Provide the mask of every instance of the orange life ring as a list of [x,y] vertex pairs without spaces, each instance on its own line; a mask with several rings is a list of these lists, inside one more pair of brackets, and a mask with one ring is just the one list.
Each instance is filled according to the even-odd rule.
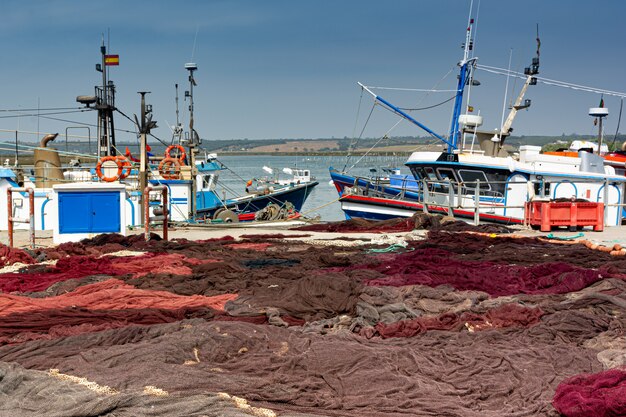
[[161,175],[164,179],[179,179],[181,165],[178,159],[173,158],[169,157],[165,157],[159,164],[158,168]]
[[178,158],[179,164],[184,165],[186,154],[184,147],[181,145],[171,145],[166,148],[165,153],[165,158],[172,158],[171,155],[171,151],[175,149],[179,149],[180,155]]
[[[117,156],[106,156],[101,158],[98,163],[96,167],[96,173],[98,177],[102,180],[106,182],[114,182],[120,178],[123,170],[122,162],[118,158]],[[102,164],[109,161],[115,162],[118,168],[117,171],[117,175],[114,177],[106,177],[102,172]]]
[[128,158],[127,157],[122,155],[118,155],[116,158],[121,162],[122,166],[122,171],[120,175],[119,174],[119,179],[123,179],[127,178],[130,174],[132,169],[132,165]]

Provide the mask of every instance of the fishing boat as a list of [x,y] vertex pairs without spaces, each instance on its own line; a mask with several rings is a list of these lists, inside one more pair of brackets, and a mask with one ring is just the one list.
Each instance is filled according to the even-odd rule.
[[273,175],[272,177],[265,176],[246,181],[245,193],[239,197],[227,198],[219,196],[217,186],[219,179],[219,172],[227,168],[218,161],[215,154],[208,154],[204,161],[197,163],[198,174],[197,183],[199,187],[197,194],[197,219],[204,221],[210,220],[226,222],[233,222],[259,220],[271,221],[298,218],[303,205],[313,189],[318,183],[311,175],[310,170],[306,169],[285,167],[282,171],[290,178],[281,178],[274,174],[275,169],[264,166],[265,171]]
[[537,83],[539,70],[539,42],[536,56],[524,72],[525,82],[503,125],[495,131],[480,131],[483,118],[468,111],[462,114],[465,89],[473,84],[473,74],[477,67],[477,58],[469,56],[473,45],[472,32],[474,20],[470,18],[465,37],[463,57],[459,63],[459,74],[449,133],[446,137],[438,134],[397,106],[375,93],[367,86],[359,83],[360,87],[371,95],[376,103],[425,131],[445,145],[444,152],[413,152],[405,163],[412,175],[393,175],[388,182],[356,176],[330,168],[330,176],[338,192],[342,209],[348,218],[362,218],[376,220],[410,216],[419,211],[435,212],[464,218],[510,224],[524,223],[526,203],[533,200],[576,199],[602,203],[604,207],[605,225],[617,225],[622,223],[626,177],[617,174],[613,166],[605,166],[602,158],[595,154],[582,151],[574,158],[542,154],[539,146],[522,145],[515,156],[504,148],[505,141],[512,131],[512,124],[518,111],[530,107],[530,100],[524,98],[528,87]]
[[140,226],[156,217],[166,215],[164,221],[190,223],[230,222],[292,219],[298,217],[303,205],[317,183],[308,170],[300,168],[284,169],[292,176],[278,180],[258,180],[255,187],[246,187],[244,179],[239,195],[226,196],[224,189],[218,189],[220,173],[228,169],[213,153],[200,156],[201,139],[194,127],[193,99],[194,75],[198,65],[191,63],[186,64],[190,85],[185,97],[189,99],[190,119],[188,133],[184,134],[182,125],[177,121],[171,145],[167,146],[163,155],[151,155],[147,137],[157,124],[152,119],[152,108],[144,102],[146,93],[141,93],[141,118],[135,118],[140,140],[139,156],[133,156],[127,147],[124,153],[117,147],[113,116],[117,109],[115,105],[115,84],[108,79],[107,65],[110,59],[103,44],[101,48],[102,62],[96,69],[102,73],[102,86],[96,86],[94,96],[77,96],[77,101],[98,114],[98,131],[96,163],[84,165],[76,159],[68,166],[61,163],[60,151],[50,146],[59,134],[46,135],[34,148],[34,167],[21,166],[17,160],[15,165],[0,167],[0,204],[5,210],[0,217],[0,229],[8,230],[11,217],[11,227],[54,231],[55,241],[75,240],[106,232],[126,233],[127,228]]

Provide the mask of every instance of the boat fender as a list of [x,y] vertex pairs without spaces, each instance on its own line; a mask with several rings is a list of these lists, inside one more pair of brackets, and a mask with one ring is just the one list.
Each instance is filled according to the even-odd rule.
[[[108,182],[113,182],[117,180],[121,177],[123,169],[123,163],[119,160],[117,156],[106,156],[101,158],[96,166],[96,173],[98,177],[103,181]],[[117,174],[113,177],[109,177],[105,176],[102,172],[102,164],[109,161],[115,162],[117,166]]]
[[185,163],[186,153],[184,147],[181,145],[171,145],[166,148],[165,154],[165,158],[170,158],[174,159],[171,155],[171,151],[175,149],[178,149],[180,154],[178,158],[178,162],[182,165],[186,164]]
[[178,159],[167,157],[166,156],[159,164],[158,168],[161,175],[164,179],[179,179],[181,165]]

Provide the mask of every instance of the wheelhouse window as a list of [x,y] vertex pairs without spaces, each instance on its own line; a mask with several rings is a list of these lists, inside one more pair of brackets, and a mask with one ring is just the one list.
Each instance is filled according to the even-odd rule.
[[464,186],[469,189],[475,189],[476,180],[480,181],[480,190],[490,190],[491,188],[487,178],[483,171],[476,170],[458,169],[458,174],[462,181],[464,182]]
[[441,180],[449,179],[451,181],[457,181],[456,177],[453,170],[448,168],[437,168],[437,172]]
[[433,168],[431,167],[425,167],[424,170],[424,178],[426,178],[429,180],[434,181],[438,180],[438,179]]

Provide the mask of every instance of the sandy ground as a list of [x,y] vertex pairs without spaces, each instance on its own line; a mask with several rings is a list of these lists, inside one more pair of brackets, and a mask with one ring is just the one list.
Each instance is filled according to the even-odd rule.
[[[265,226],[250,226],[238,225],[234,227],[213,225],[208,227],[197,227],[169,228],[169,239],[184,238],[191,240],[199,240],[229,236],[238,239],[243,235],[264,234],[274,234],[278,233],[286,235],[311,235],[307,237],[295,237],[294,239],[308,241],[323,240],[331,240],[343,238],[352,239],[359,239],[368,243],[374,240],[380,241],[381,237],[390,238],[404,238],[410,235],[414,237],[423,236],[427,231],[419,230],[410,232],[392,233],[344,233],[306,232],[287,229],[294,224],[281,226],[274,224]],[[626,226],[619,227],[607,227],[603,232],[596,232],[587,227],[580,232],[584,235],[576,239],[584,239],[608,246],[618,243],[626,248]],[[37,231],[36,236],[36,247],[47,247],[54,246],[51,231]],[[16,230],[14,236],[15,246],[22,248],[28,248],[29,242],[29,233],[25,230]],[[539,232],[526,227],[517,226],[513,228],[516,234],[527,236],[548,236],[549,232]],[[569,232],[565,228],[551,232],[553,236],[564,238],[570,237],[580,234],[576,232]],[[6,231],[0,231],[0,243],[8,245],[8,236]],[[144,230],[129,230],[127,234],[142,234]],[[161,235],[161,230],[157,229],[155,232]]]

